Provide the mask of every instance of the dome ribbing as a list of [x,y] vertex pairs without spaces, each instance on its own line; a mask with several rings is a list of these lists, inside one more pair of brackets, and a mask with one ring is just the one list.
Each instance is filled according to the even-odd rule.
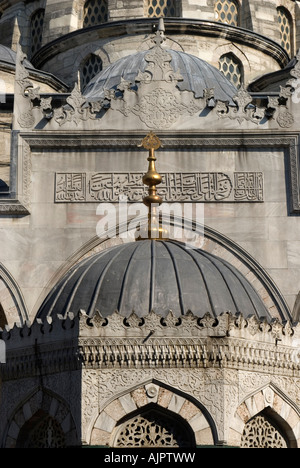
[[41,308],[38,317],[44,317],[48,315],[74,313],[83,310],[92,315],[97,309],[104,318],[116,312],[128,317],[134,312],[141,317],[153,311],[159,315],[166,316],[170,310],[177,316],[185,314],[189,311],[199,317],[208,312],[216,317],[224,312],[240,313],[246,316],[268,317],[268,312],[259,296],[250,284],[238,270],[222,259],[202,250],[189,248],[184,244],[174,241],[160,241],[144,240],[114,247],[92,256],[75,266],[59,283],[50,294]]
[[[204,90],[214,88],[214,95],[215,99],[232,103],[232,99],[237,93],[237,89],[221,72],[211,65],[198,57],[179,51],[164,49],[172,57],[171,66],[175,72],[179,72],[184,81],[179,81],[177,85],[181,91],[187,90],[193,92],[196,98],[202,98],[204,94]],[[149,49],[120,59],[100,72],[89,83],[83,93],[86,99],[91,102],[105,97],[105,90],[117,89],[122,79],[130,82],[134,85],[139,71],[144,72],[148,64],[145,58],[149,53]]]

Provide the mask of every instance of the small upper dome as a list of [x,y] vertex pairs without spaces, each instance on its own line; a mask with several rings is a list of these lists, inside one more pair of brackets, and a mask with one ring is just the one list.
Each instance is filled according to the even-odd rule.
[[[17,55],[14,51],[7,47],[3,45],[0,45],[0,64],[6,64],[16,66],[16,59]],[[25,59],[24,64],[26,68],[34,69],[33,65],[27,60],[26,61]]]
[[[205,89],[209,89],[214,88],[214,95],[215,99],[232,103],[232,99],[237,93],[236,87],[217,69],[203,60],[195,56],[179,51],[164,49],[172,57],[171,66],[175,72],[179,71],[182,76],[183,80],[178,82],[177,86],[182,91],[186,90],[194,92],[195,98],[201,98]],[[121,82],[121,78],[134,84],[139,71],[144,72],[147,66],[149,65],[145,58],[149,51],[149,49],[120,59],[100,72],[89,83],[83,93],[88,101],[95,101],[104,97],[106,90],[116,89]]]
[[48,296],[37,315],[41,317],[59,314],[64,315],[70,312],[76,313],[81,309],[92,315],[96,309],[105,317],[117,312],[128,317],[133,311],[139,316],[144,316],[153,311],[161,316],[166,316],[170,310],[177,316],[183,315],[190,311],[195,315],[201,317],[208,312],[215,317],[227,311],[260,317],[269,317],[269,313],[257,293],[241,273],[226,261],[200,249],[187,248],[184,244],[174,241],[163,241],[143,240],[113,247],[86,259],[74,267],[59,283]]

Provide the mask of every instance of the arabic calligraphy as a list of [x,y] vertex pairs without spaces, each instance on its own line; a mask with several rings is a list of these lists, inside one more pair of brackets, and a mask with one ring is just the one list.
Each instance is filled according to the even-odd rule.
[[235,181],[234,196],[236,200],[240,201],[244,200],[251,201],[263,201],[263,177],[262,173],[254,172],[236,172],[234,175]]
[[55,198],[56,202],[62,201],[63,202],[82,202],[86,201],[86,175],[83,173],[66,173],[62,174],[56,174],[56,196]]
[[[222,172],[207,172],[173,173],[162,173],[162,182],[159,188],[159,193],[165,202],[211,202],[234,201],[263,201],[263,174],[255,172],[237,172],[230,175]],[[84,202],[118,202],[121,196],[126,197],[128,202],[140,202],[146,194],[146,188],[142,183],[143,172],[105,173],[97,172],[95,173],[57,173],[55,184],[55,202],[59,203]]]

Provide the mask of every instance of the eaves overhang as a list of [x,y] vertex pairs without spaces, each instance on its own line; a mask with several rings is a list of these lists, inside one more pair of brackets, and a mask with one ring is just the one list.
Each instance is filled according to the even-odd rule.
[[[283,68],[287,65],[290,59],[287,53],[279,44],[265,36],[261,35],[249,30],[234,26],[212,21],[183,18],[164,18],[166,36],[184,35],[201,36],[216,38],[221,38],[233,42],[238,43],[262,52],[271,57]],[[47,44],[38,51],[31,60],[32,64],[37,68],[42,68],[46,63],[57,55],[71,49],[99,40],[126,36],[149,35],[153,34],[156,30],[158,18],[143,18],[139,19],[116,21],[81,29],[65,35]]]

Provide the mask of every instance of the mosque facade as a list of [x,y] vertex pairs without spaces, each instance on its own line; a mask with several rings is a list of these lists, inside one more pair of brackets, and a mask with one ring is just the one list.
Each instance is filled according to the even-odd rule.
[[68,0],[0,1],[0,344],[0,447],[5,448],[61,448],[65,447],[154,448],[238,447],[243,448],[298,448],[300,443],[300,178],[299,142],[300,122],[300,34],[300,3],[296,0]]

